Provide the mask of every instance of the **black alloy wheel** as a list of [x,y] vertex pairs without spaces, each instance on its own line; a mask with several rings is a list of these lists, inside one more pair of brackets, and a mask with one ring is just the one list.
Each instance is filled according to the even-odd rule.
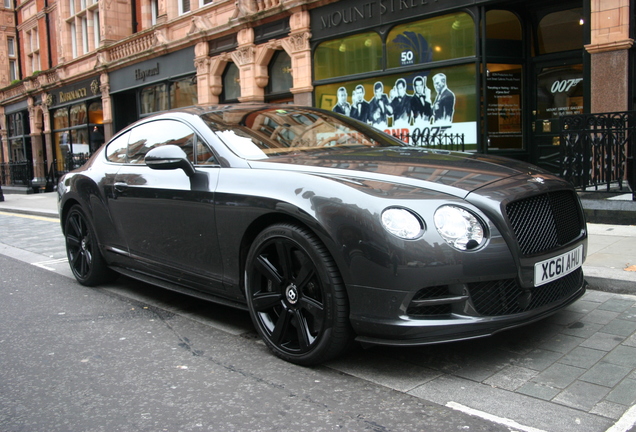
[[68,261],[72,271],[75,277],[80,284],[88,286],[94,286],[101,282],[105,282],[112,278],[113,272],[109,269],[100,253],[95,233],[87,218],[79,205],[75,205],[70,210],[67,215],[64,226],[64,231]]
[[335,263],[321,242],[307,230],[291,224],[272,225],[259,234],[250,249],[246,262],[245,282],[247,299],[251,317],[262,339],[277,356],[294,363],[308,366],[318,364],[340,355],[350,344],[353,334],[348,318],[348,303],[345,290]]

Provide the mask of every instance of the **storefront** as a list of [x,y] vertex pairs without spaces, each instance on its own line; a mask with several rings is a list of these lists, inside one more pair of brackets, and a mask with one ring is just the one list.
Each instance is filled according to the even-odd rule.
[[5,106],[5,122],[7,131],[6,142],[2,144],[6,147],[6,151],[2,150],[3,155],[8,155],[7,160],[3,160],[1,173],[2,181],[0,184],[20,186],[30,186],[33,175],[33,163],[30,132],[28,104],[26,100]]
[[553,170],[558,169],[558,117],[563,114],[583,112],[586,108],[588,81],[584,78],[587,68],[583,46],[588,14],[580,1],[554,2],[501,2],[454,0],[437,1],[421,0],[379,0],[355,2],[337,2],[311,11],[314,99],[315,106],[335,111],[366,122],[401,138],[412,145],[447,145],[461,141],[465,149],[505,155],[534,162]]
[[112,99],[114,130],[116,132],[139,119],[152,114],[174,108],[191,106],[197,104],[197,98],[196,69],[194,63],[194,46],[189,48],[122,68],[109,74],[110,90]]
[[81,166],[93,152],[97,150],[105,141],[104,136],[103,113],[99,77],[94,77],[63,88],[57,89],[49,94],[49,110],[51,114],[53,144],[57,171],[66,172]]

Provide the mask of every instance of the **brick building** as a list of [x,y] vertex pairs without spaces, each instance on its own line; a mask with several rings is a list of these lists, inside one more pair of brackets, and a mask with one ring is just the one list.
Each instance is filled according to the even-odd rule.
[[[295,103],[333,110],[341,104],[346,114],[358,113],[361,102],[368,102],[370,107],[363,120],[392,133],[407,133],[412,144],[436,134],[461,134],[469,150],[515,157],[555,170],[558,162],[559,117],[564,114],[634,110],[634,4],[625,0],[588,1],[470,0],[362,0],[356,1],[302,0],[4,0],[0,8],[0,94],[1,184],[26,190],[52,188],[57,174],[74,168],[118,130],[144,116],[174,107],[257,101]],[[406,98],[423,101],[407,113],[381,112],[373,100]]]

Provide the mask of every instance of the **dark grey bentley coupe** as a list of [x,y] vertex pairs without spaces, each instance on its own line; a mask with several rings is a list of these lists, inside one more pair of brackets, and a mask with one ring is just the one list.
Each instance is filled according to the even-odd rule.
[[71,268],[79,283],[90,286],[105,282],[118,273],[202,298],[248,310],[261,337],[276,355],[295,363],[311,366],[339,355],[354,339],[362,343],[407,346],[480,337],[545,318],[581,297],[585,289],[582,267],[587,247],[586,225],[578,197],[569,183],[526,163],[488,156],[409,147],[374,128],[331,112],[294,106],[240,105],[184,109],[147,118],[121,131],[83,167],[64,176],[59,185],[59,210]]

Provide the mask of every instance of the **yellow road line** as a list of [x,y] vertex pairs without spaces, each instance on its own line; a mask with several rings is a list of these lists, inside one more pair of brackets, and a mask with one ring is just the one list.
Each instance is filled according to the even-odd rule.
[[8,212],[4,212],[0,211],[0,215],[13,216],[32,219],[38,220],[55,222],[59,222],[59,219],[55,218],[40,216],[31,215],[16,213]]

